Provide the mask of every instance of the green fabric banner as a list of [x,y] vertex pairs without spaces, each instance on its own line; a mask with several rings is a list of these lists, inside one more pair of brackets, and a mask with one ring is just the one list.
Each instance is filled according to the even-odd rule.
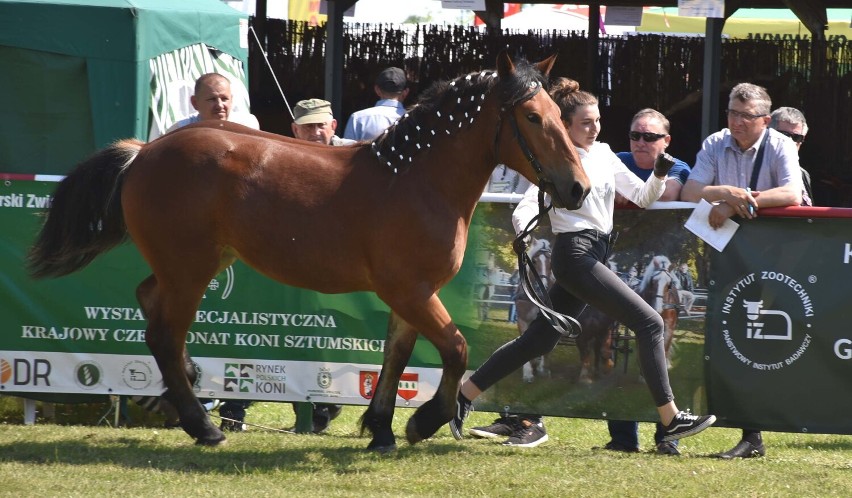
[[[610,267],[662,314],[667,325],[669,374],[679,408],[719,415],[721,424],[779,431],[852,433],[846,414],[849,402],[852,337],[843,318],[852,258],[851,219],[761,218],[743,224],[723,253],[718,253],[683,228],[690,209],[617,210],[616,229],[620,235],[608,262]],[[150,272],[131,243],[104,254],[82,271],[56,280],[32,281],[25,273],[24,260],[56,183],[6,180],[0,188],[0,311],[4,318],[0,343],[0,393],[40,397],[65,393],[76,395],[158,395],[162,390],[161,377],[145,343],[145,321],[135,300],[135,288]],[[327,295],[277,284],[239,262],[211,280],[188,336],[188,347],[200,374],[196,389],[203,397],[368,404],[380,372],[389,309],[371,293]],[[585,331],[578,340],[566,340],[530,370],[513,373],[477,399],[476,409],[593,418],[656,421],[656,412],[639,368],[634,333],[590,308],[579,317]],[[461,273],[441,292],[441,298],[468,341],[471,372],[496,349],[518,335],[520,323],[536,314],[529,304],[516,299],[510,204],[483,202],[477,208]],[[440,380],[441,364],[435,348],[421,337],[400,382],[397,403],[402,406],[416,406],[431,398]],[[531,251],[547,275],[546,257],[552,237],[547,226],[539,228]],[[690,275],[673,298],[665,285]]]

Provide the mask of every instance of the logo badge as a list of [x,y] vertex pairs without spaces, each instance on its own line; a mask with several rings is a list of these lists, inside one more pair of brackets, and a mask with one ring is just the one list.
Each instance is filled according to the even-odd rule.
[[151,368],[146,362],[135,360],[126,364],[122,371],[122,380],[127,386],[135,390],[142,390],[148,388],[151,384],[153,380],[153,373]]
[[326,368],[320,368],[317,377],[317,383],[319,387],[323,389],[327,389],[331,387],[332,381],[332,377],[330,369]]
[[87,361],[77,365],[75,369],[75,380],[78,386],[88,390],[96,388],[100,384],[103,377],[103,372],[101,366],[92,361]]
[[227,392],[237,392],[246,393],[253,392],[255,377],[255,368],[253,364],[226,363],[225,368],[223,389]]
[[379,373],[375,371],[360,371],[359,378],[359,391],[362,397],[366,399],[372,399],[376,385],[378,384]]
[[[751,369],[769,371],[782,369],[791,365],[807,352],[812,340],[809,330],[815,315],[814,306],[806,286],[793,277],[780,272],[765,270],[746,274],[733,283],[721,306],[721,326],[724,343],[736,359]],[[812,275],[808,281],[816,281]]]
[[418,388],[419,374],[415,373],[403,373],[400,378],[398,390],[398,395],[407,401],[409,401],[414,398],[418,392]]
[[13,370],[11,364],[4,359],[0,358],[0,384],[4,385],[11,380]]

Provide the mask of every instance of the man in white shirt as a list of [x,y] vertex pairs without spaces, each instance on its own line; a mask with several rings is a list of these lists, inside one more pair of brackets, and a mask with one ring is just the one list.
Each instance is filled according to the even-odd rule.
[[[225,120],[241,124],[254,129],[260,129],[259,123],[256,117],[249,113],[232,113],[233,102],[230,82],[226,76],[216,73],[207,73],[196,79],[194,93],[190,98],[190,102],[196,113],[177,122],[167,129],[166,133],[190,124],[205,120]],[[149,142],[160,136],[156,128],[152,131]]]
[[409,93],[406,76],[402,69],[395,67],[389,67],[379,74],[374,85],[374,90],[380,100],[372,107],[353,113],[350,117],[345,129],[343,137],[347,139],[362,141],[372,140],[379,136],[405,113],[405,109],[403,103]]

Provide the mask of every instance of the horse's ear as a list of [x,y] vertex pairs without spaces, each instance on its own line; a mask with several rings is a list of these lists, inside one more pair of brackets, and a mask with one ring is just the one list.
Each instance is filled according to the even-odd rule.
[[501,50],[497,57],[497,69],[498,75],[500,79],[505,81],[510,75],[514,73],[515,67],[509,56],[507,51],[505,50]]
[[536,64],[535,65],[536,69],[540,71],[543,75],[547,76],[551,70],[555,63],[556,58],[558,54],[553,54],[553,55],[542,61]]

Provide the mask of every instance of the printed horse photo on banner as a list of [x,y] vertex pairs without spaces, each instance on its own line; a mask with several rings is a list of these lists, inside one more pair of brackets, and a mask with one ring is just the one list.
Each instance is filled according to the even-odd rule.
[[672,274],[671,270],[672,262],[666,255],[654,255],[643,273],[644,274],[638,289],[639,294],[662,316],[664,324],[664,346],[668,368],[671,369],[671,351],[674,335],[678,322],[678,315],[683,308],[678,290],[679,283]]
[[335,147],[305,142],[221,121],[190,124],[148,143],[132,139],[119,140],[81,163],[57,186],[46,221],[28,255],[28,268],[34,277],[59,277],[81,270],[104,252],[131,239],[153,272],[135,290],[147,323],[145,340],[162,374],[165,390],[162,396],[177,409],[182,427],[200,445],[218,445],[226,437],[211,421],[192,389],[194,375],[185,340],[211,279],[239,259],[261,273],[283,284],[330,294],[372,290],[390,309],[382,369],[360,427],[373,435],[367,449],[386,451],[397,448],[392,426],[399,383],[420,333],[435,347],[443,364],[442,377],[433,397],[420,405],[408,421],[404,434],[411,445],[431,436],[452,419],[459,385],[468,363],[467,342],[439,297],[439,291],[460,271],[475,207],[496,163],[503,163],[543,188],[559,208],[578,209],[591,186],[560,118],[560,110],[544,89],[556,56],[535,64],[512,60],[504,50],[497,58],[497,70],[480,70],[430,87],[397,123],[375,141]]
[[[556,281],[551,269],[552,251],[552,241],[542,235],[538,238],[534,238],[529,245],[527,252],[535,270],[540,279],[538,293],[544,295]],[[519,336],[523,333],[535,318],[539,311],[538,307],[531,301],[521,287],[521,283],[519,281],[514,291],[514,302],[517,312],[517,324]],[[549,377],[550,373],[546,365],[546,355],[538,357],[523,365],[522,374],[524,382],[530,383],[534,381],[536,377]]]
[[[703,328],[706,291],[702,286],[709,255],[703,243],[682,226],[692,211],[684,209],[618,209],[615,215],[615,229],[620,234],[608,261],[609,267],[631,288],[663,316],[670,368],[678,372],[672,376],[676,396],[694,400],[703,398]],[[635,337],[632,331],[595,308],[587,306],[577,318],[582,330],[575,339],[562,339],[557,347],[547,355],[524,366],[524,375],[510,376],[497,383],[494,392],[477,397],[477,410],[504,412],[558,414],[567,416],[598,417],[605,412],[611,417],[618,415],[626,419],[655,420],[655,413],[639,411],[647,395],[634,350]],[[517,323],[489,321],[472,340],[492,350],[524,330],[524,324],[536,316],[538,309],[522,296],[516,296]],[[540,240],[552,242],[549,227],[540,228],[535,232],[528,251],[540,274],[548,275],[548,258],[538,256],[548,254]],[[684,290],[679,273],[688,274],[694,300],[691,311],[687,312],[680,290]],[[506,226],[504,236],[489,231],[489,237],[510,241],[514,231]],[[505,226],[503,214],[495,214],[485,221]]]

